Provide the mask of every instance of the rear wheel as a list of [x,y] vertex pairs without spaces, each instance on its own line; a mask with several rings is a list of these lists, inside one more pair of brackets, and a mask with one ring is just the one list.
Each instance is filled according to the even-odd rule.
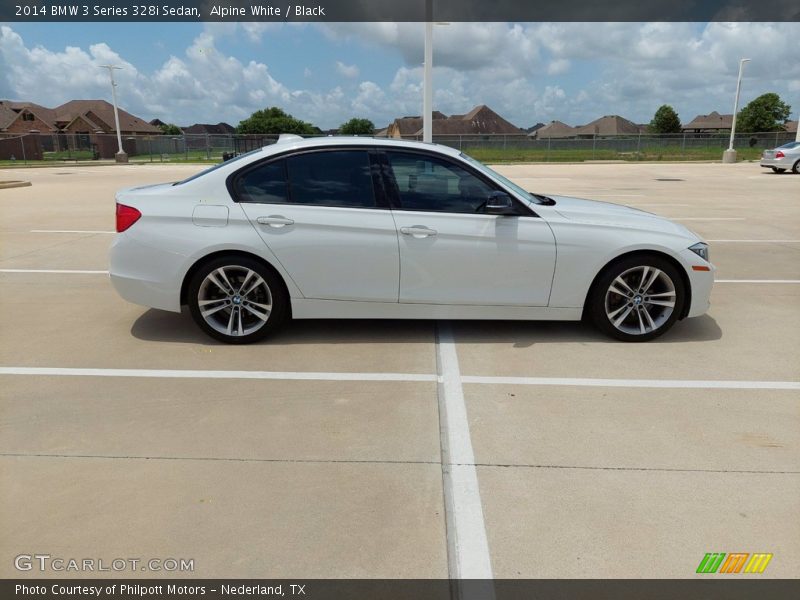
[[771,167],[774,173],[783,173],[787,170],[783,168],[774,167]]
[[800,160],[799,160],[795,162],[792,168],[793,173],[798,174],[800,174]]
[[192,317],[199,327],[213,338],[229,343],[244,344],[262,339],[282,324],[289,314],[289,299],[282,282],[276,273],[258,261],[246,257],[233,256],[217,258],[202,266],[194,275],[189,286],[187,299]]
[[670,262],[657,256],[647,255],[634,255],[613,264],[602,273],[590,295],[588,311],[592,320],[599,329],[609,335],[623,341],[636,342],[651,340],[661,335],[671,328],[682,313],[686,299],[686,289],[678,269]]

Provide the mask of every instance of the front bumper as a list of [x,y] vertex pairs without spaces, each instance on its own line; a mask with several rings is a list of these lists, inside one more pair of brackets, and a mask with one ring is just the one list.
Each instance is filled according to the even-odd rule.
[[[690,250],[687,249],[681,252],[681,257],[684,263],[689,280],[691,289],[691,302],[688,313],[685,315],[689,318],[699,316],[705,314],[708,310],[710,306],[710,299],[715,277],[716,267],[712,264],[704,260]],[[709,270],[698,271],[693,269],[694,266],[708,268]]]

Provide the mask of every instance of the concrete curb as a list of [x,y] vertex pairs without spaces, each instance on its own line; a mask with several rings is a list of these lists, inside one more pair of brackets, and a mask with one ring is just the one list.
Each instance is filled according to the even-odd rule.
[[26,187],[32,185],[30,181],[12,180],[8,180],[6,181],[0,181],[0,189],[14,188],[19,187]]

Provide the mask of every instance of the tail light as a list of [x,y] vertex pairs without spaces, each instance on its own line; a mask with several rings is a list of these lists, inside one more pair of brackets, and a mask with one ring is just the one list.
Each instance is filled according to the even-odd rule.
[[138,209],[123,204],[117,203],[116,206],[116,232],[123,232],[133,225],[142,215]]
[[785,154],[780,150],[776,152],[774,158],[784,158],[785,156]]

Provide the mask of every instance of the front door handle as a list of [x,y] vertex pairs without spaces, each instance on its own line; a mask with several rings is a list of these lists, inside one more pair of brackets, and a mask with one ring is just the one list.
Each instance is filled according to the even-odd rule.
[[264,225],[268,225],[274,228],[281,228],[290,225],[294,224],[294,220],[289,218],[284,217],[280,215],[272,215],[268,216],[261,216],[256,219],[258,223]]
[[409,235],[415,238],[420,239],[428,237],[437,235],[437,231],[424,226],[416,225],[418,226],[404,227],[400,227],[400,232],[405,235]]

